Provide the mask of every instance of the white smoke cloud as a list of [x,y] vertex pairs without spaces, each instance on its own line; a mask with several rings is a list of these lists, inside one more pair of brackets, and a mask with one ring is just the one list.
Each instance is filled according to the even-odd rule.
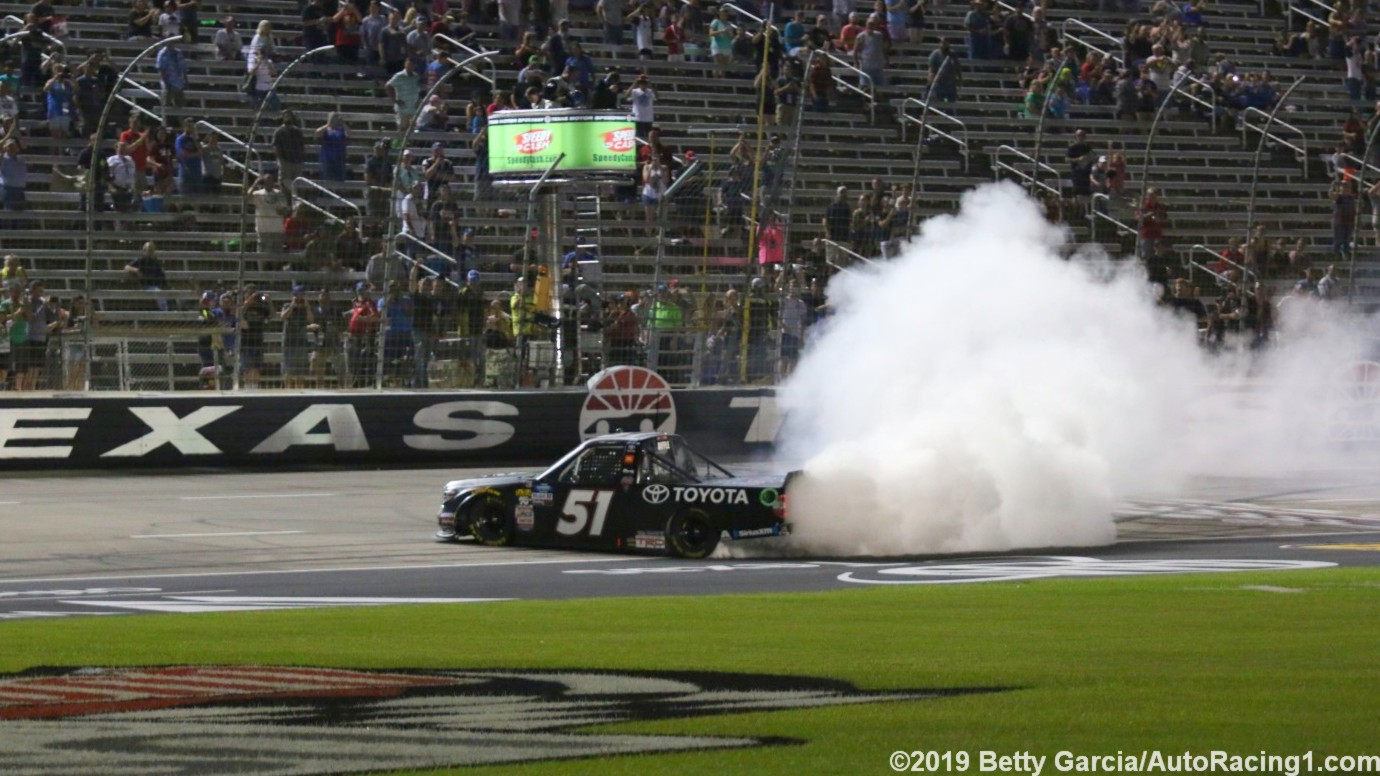
[[[1242,401],[1204,398],[1233,382],[1258,379],[1210,362],[1195,343],[1191,322],[1157,307],[1143,274],[1097,257],[1061,258],[1066,233],[1044,221],[1033,202],[1012,184],[982,186],[965,195],[956,216],[931,219],[904,255],[875,269],[841,274],[828,287],[837,315],[828,321],[780,395],[789,417],[783,433],[782,458],[804,461],[805,474],[790,489],[795,551],[849,555],[898,555],[1107,544],[1116,537],[1111,515],[1118,502],[1132,495],[1166,495],[1188,475],[1209,469],[1215,461],[1244,461],[1244,449],[1269,450],[1268,459],[1281,463],[1280,438],[1298,444],[1298,423],[1262,423],[1305,386]],[[1353,344],[1336,335],[1327,348],[1304,348],[1276,359],[1288,374],[1323,374]]]

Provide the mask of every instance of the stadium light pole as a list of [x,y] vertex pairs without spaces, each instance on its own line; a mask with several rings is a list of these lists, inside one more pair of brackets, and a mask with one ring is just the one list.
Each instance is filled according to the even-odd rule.
[[929,110],[932,103],[934,90],[938,82],[943,76],[946,70],[953,65],[953,54],[946,55],[928,86],[919,122],[918,133],[914,155],[914,167],[911,180],[912,212],[911,224],[907,227],[908,239],[918,220],[914,218],[914,204],[918,186],[924,146],[925,132]]
[[[396,139],[396,146],[400,153],[404,151],[416,129],[417,117],[421,109],[454,75],[465,70],[470,63],[483,59],[490,60],[498,52],[481,52],[470,56],[457,63],[449,70],[442,74],[420,100]],[[397,193],[399,166],[395,161],[388,194],[389,216],[386,220],[387,225],[383,250],[385,256],[391,256],[397,218],[395,197]],[[383,343],[386,332],[386,323],[382,323],[378,328],[378,357],[376,361],[376,390],[382,390],[383,373],[384,369],[382,354]]]
[[[1259,178],[1259,168],[1265,143],[1269,135],[1270,126],[1274,121],[1278,112],[1298,86],[1305,80],[1307,76],[1299,75],[1279,98],[1271,110],[1264,126],[1254,154],[1251,183],[1248,204],[1246,238],[1248,242],[1253,232],[1255,223],[1255,209]],[[1241,299],[1243,304],[1246,297],[1247,287],[1246,273],[1243,271],[1241,281]]]
[[[1378,134],[1380,134],[1380,109],[1377,109],[1371,120],[1372,125],[1368,134],[1366,143],[1362,154],[1361,163],[1358,173],[1358,204],[1365,191],[1365,175],[1369,162],[1371,151]],[[1349,269],[1348,294],[1348,304],[1354,304],[1355,292],[1356,285],[1354,280],[1355,276],[1356,252],[1354,245],[1353,247]]]
[[[1136,244],[1139,249],[1145,214],[1144,203],[1149,191],[1149,170],[1152,148],[1159,124],[1166,108],[1188,79],[1188,71],[1177,72],[1171,83],[1169,91],[1159,105],[1153,118],[1147,137],[1143,152],[1140,174],[1141,188],[1137,210],[1136,231]],[[1091,230],[1096,226],[1092,218],[1092,207],[1090,203],[1089,220]],[[1215,115],[1212,120],[1216,120]]]
[[[760,81],[757,115],[757,133],[752,185],[752,194],[749,204],[750,208],[747,252],[745,265],[747,275],[751,277],[756,250],[759,226],[758,210],[761,170],[764,154],[766,94],[768,90],[773,88],[770,82],[770,55],[774,26],[771,22],[775,15],[775,2],[768,5],[768,12],[761,31],[763,36],[761,62],[758,77]],[[749,280],[749,294],[745,295],[742,313],[742,332],[739,345],[739,382],[744,384],[747,380],[751,319],[750,286]]]
[[[561,152],[557,157],[544,171],[528,190],[527,198],[528,202],[525,226],[526,234],[523,245],[523,260],[520,275],[524,292],[532,294],[535,300],[536,286],[535,281],[528,288],[527,279],[531,264],[531,249],[534,238],[535,205],[537,196],[552,173],[554,173],[566,156],[566,152]],[[517,369],[514,378],[514,389],[521,388],[522,370],[527,342],[526,328],[531,322],[530,317],[519,329],[516,343],[518,352]],[[529,311],[529,316],[534,315],[534,311]]]
[[101,148],[101,138],[115,100],[119,95],[121,87],[134,67],[149,55],[169,44],[184,40],[180,35],[157,41],[136,54],[118,76],[104,104],[95,131],[97,137],[92,148],[92,161],[85,184],[86,196],[85,229],[86,233],[85,282],[88,309],[87,324],[84,328],[83,339],[88,362],[84,389],[90,391],[92,372],[89,366],[91,359],[91,324],[94,319],[95,304],[93,284],[94,262],[94,222],[97,167],[101,160],[97,158]]
[[1060,74],[1064,71],[1073,60],[1073,55],[1066,55],[1052,76],[1041,104],[1041,110],[1037,125],[1034,147],[1032,155],[1033,165],[1031,183],[1032,195],[1039,184],[1040,166],[1040,154],[1042,146],[1045,121],[1048,111],[1048,106],[1054,89],[1057,85]]
[[[316,54],[334,50],[334,46],[328,45],[315,48],[305,52],[288,64],[276,77],[256,109],[245,139],[245,155],[241,168],[243,179],[241,194],[236,290],[236,301],[239,312],[243,312],[243,292],[245,281],[246,240],[250,189],[252,185],[249,176],[251,158],[258,154],[255,138],[265,110],[284,78],[298,65]],[[237,358],[234,368],[233,390],[241,389],[241,372]],[[251,72],[250,77],[258,77]]]

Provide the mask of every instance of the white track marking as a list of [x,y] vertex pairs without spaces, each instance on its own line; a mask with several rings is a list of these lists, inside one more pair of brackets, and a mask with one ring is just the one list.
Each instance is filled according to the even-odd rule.
[[179,500],[198,501],[221,500],[256,499],[287,498],[332,497],[339,495],[334,493],[294,493],[290,494],[250,494],[203,496],[182,496]]
[[318,573],[334,573],[431,569],[460,569],[486,567],[545,565],[580,563],[646,561],[647,557],[614,558],[610,557],[464,563],[430,564],[414,564],[390,566],[361,566],[322,568],[203,572],[156,574],[109,575],[76,577],[49,577],[10,579],[0,578],[0,585],[19,584],[39,584],[53,582],[194,578],[215,577],[254,576]]
[[283,530],[279,531],[260,531],[193,533],[167,534],[151,534],[131,535],[130,538],[137,539],[180,538],[205,537],[228,537],[274,535],[297,534],[306,533],[301,530]]

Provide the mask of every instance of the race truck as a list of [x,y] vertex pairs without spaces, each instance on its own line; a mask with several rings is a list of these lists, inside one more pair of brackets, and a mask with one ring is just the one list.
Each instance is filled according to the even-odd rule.
[[487,546],[517,545],[580,549],[648,551],[695,559],[710,556],[723,537],[734,540],[788,535],[786,486],[790,476],[738,477],[693,449],[678,435],[654,432],[604,434],[582,443],[544,471],[506,474],[451,481],[444,486],[437,539],[458,540],[468,536]]

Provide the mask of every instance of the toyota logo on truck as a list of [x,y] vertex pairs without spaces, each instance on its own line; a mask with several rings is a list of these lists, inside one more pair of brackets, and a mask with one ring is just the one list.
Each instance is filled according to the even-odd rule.
[[524,154],[536,154],[548,148],[553,143],[553,131],[548,129],[535,129],[516,135],[514,141],[518,152]]
[[606,149],[613,152],[625,152],[631,150],[635,144],[635,128],[626,128],[603,133],[603,142]]

